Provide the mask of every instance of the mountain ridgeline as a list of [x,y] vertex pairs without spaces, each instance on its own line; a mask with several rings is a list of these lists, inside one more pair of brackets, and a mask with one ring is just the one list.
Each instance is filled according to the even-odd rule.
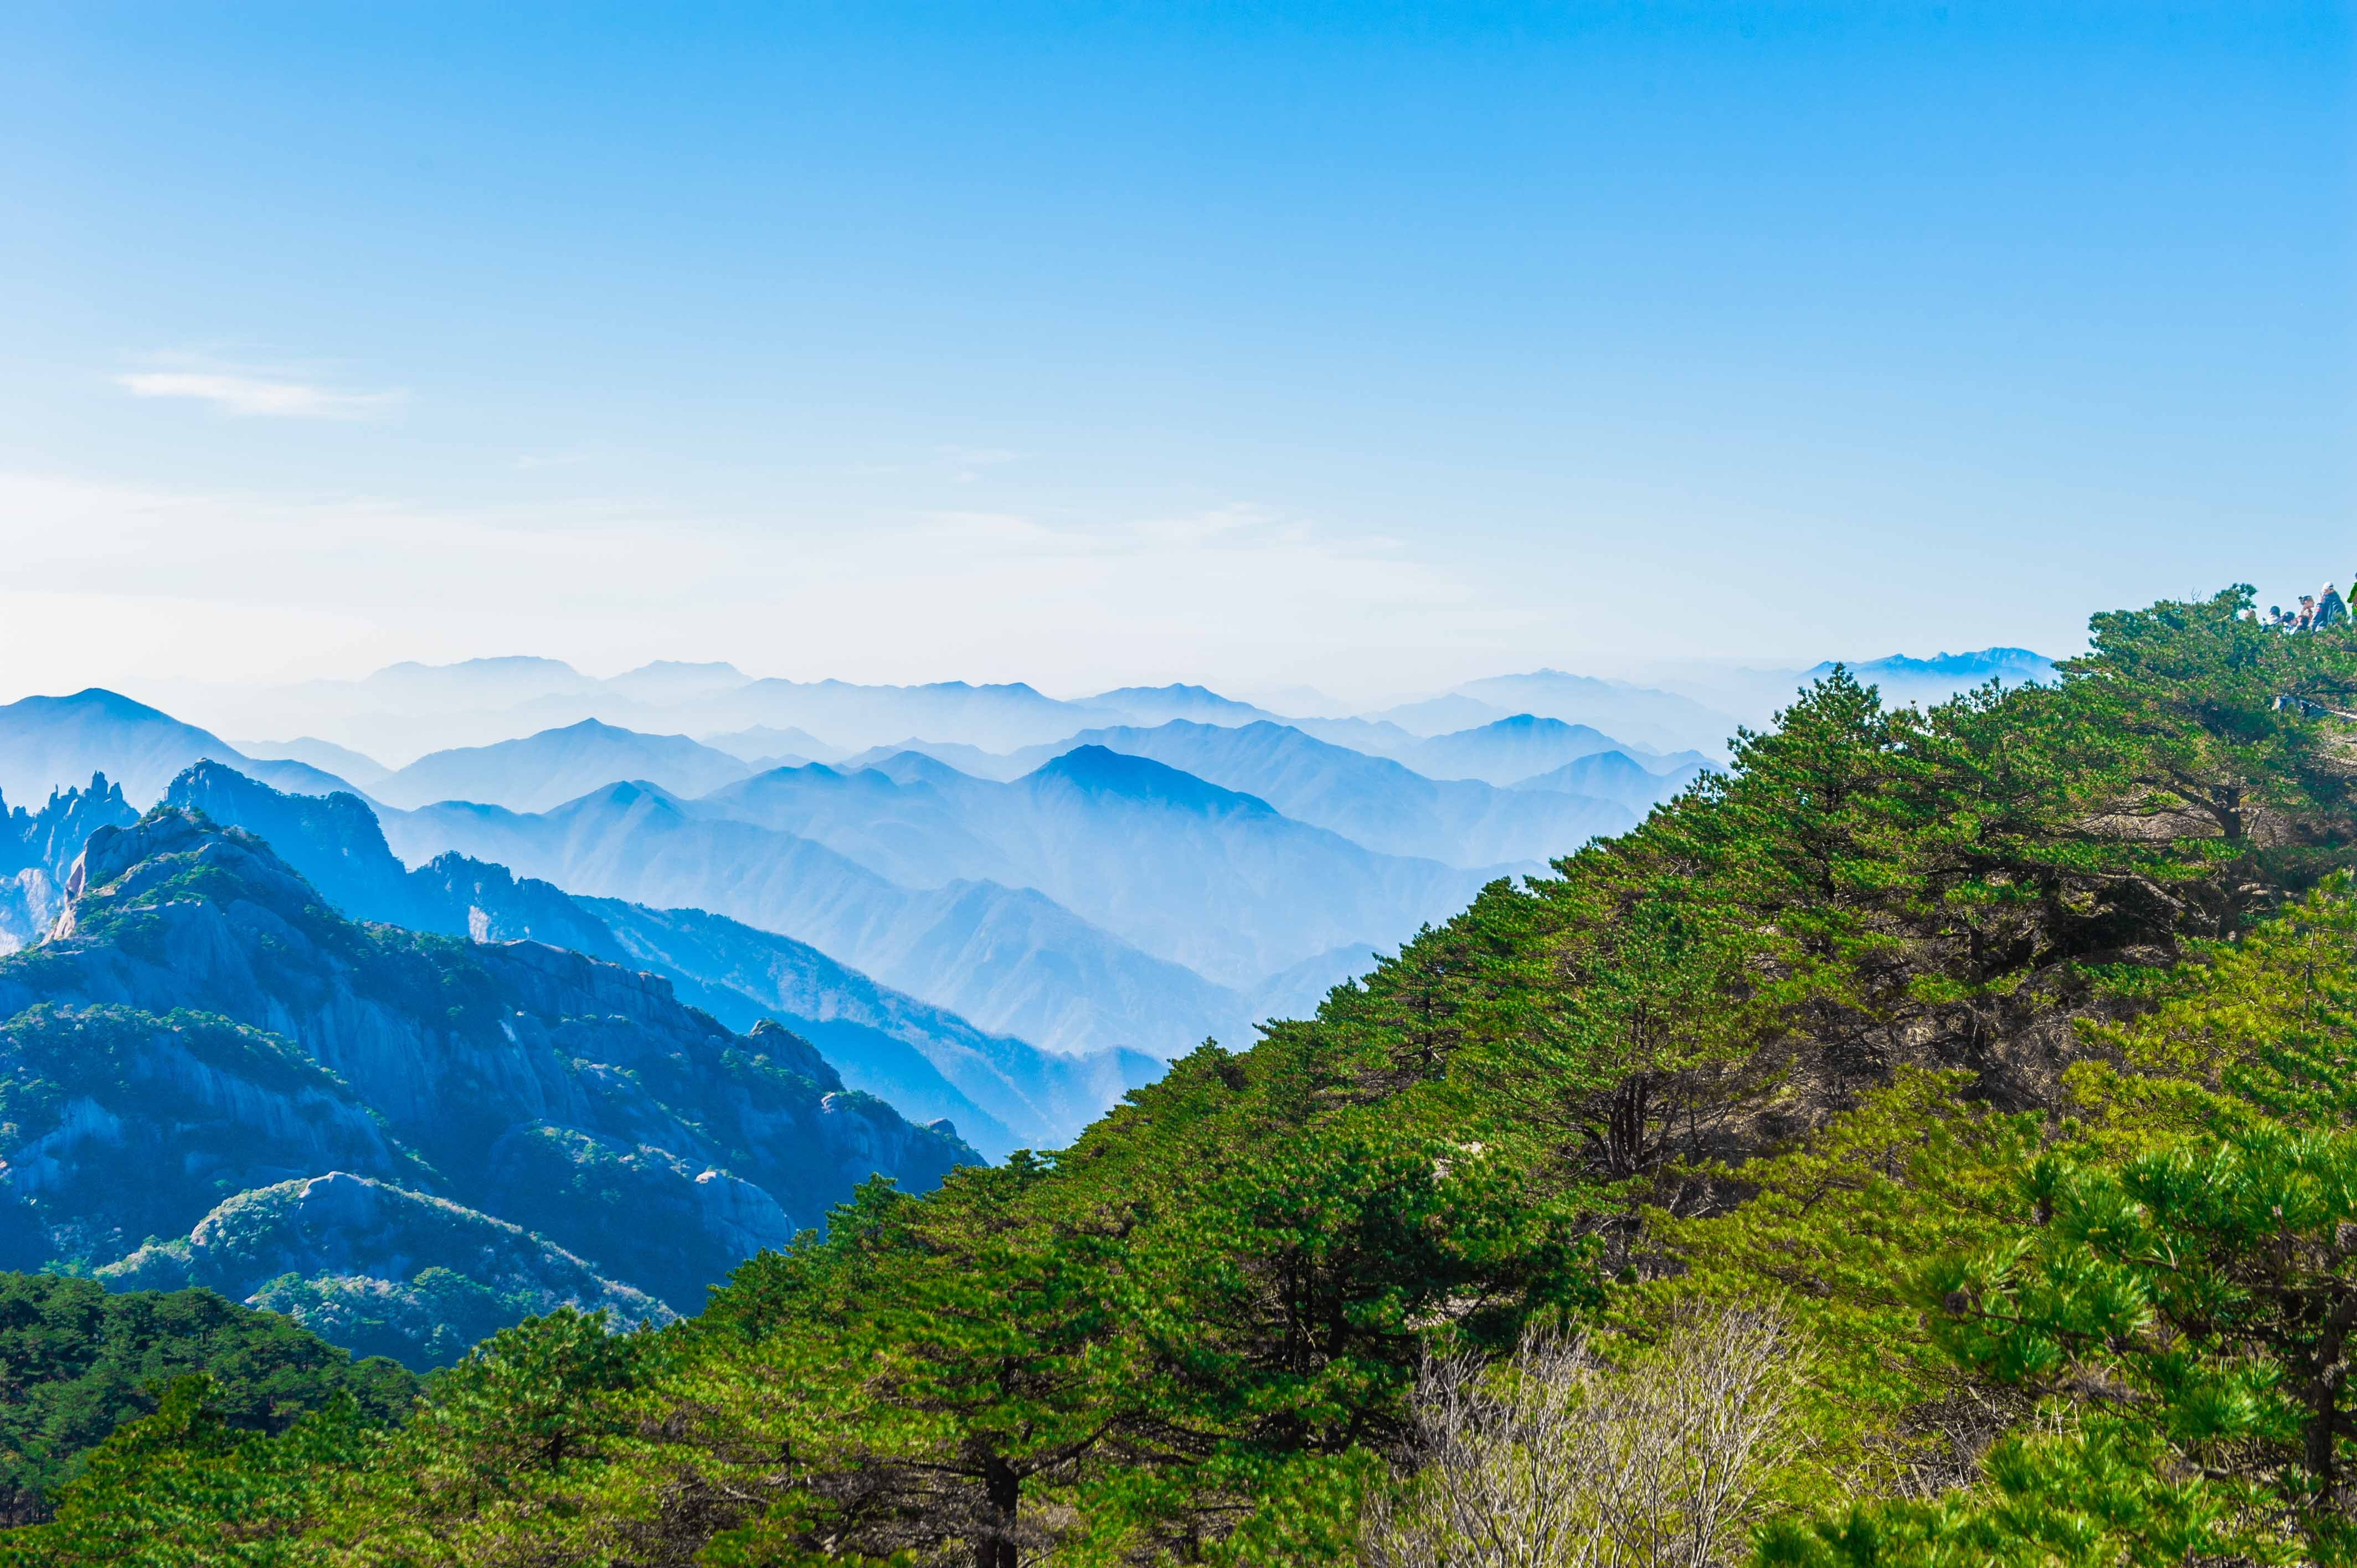
[[290,1562],[1406,1564],[1614,1560],[1834,1568],[1968,1563],[2338,1562],[2352,1526],[2357,1391],[2338,1376],[2357,1273],[2357,631],[2287,635],[2252,621],[2248,589],[2094,618],[2092,652],[2044,684],[1895,711],[1838,669],[1668,806],[1526,883],[1503,880],[1247,1051],[1196,1050],[1056,1153],[954,1169],[928,1194],[867,1185],[817,1234],[745,1262],[698,1315],[625,1337],[564,1312],[503,1331],[434,1384],[405,1424],[379,1435],[340,1406],[265,1438],[225,1438],[193,1392],[103,1444],[22,1550],[72,1563],[198,1560],[266,1544]]
[[[1620,831],[1692,781],[1698,768],[1555,719],[1517,716],[1425,741],[1384,725],[1436,777],[1308,734],[1198,687],[1107,693],[1097,706],[1028,703],[1035,713],[1122,712],[1159,722],[1087,729],[1010,754],[920,738],[853,755],[799,728],[756,725],[696,740],[587,719],[519,738],[436,751],[396,769],[323,740],[247,744],[247,758],[156,711],[95,692],[0,710],[37,771],[113,753],[138,778],[126,805],[149,803],[156,758],[211,758],[302,795],[361,794],[399,854],[418,865],[453,852],[585,895],[656,908],[702,908],[806,945],[991,1034],[1116,1064],[1125,1050],[1166,1060],[1207,1037],[1246,1040],[1260,1021],[1300,1011],[1499,875],[1531,875],[1594,835]],[[0,897],[0,940],[32,941],[55,916],[55,866]],[[665,671],[595,688],[608,697],[694,703],[721,675]],[[1593,796],[1566,776],[1512,789],[1466,774],[1537,773],[1599,755]],[[554,677],[530,662],[479,671],[494,697]],[[977,691],[945,706],[928,697],[908,712],[971,718],[1003,701]],[[413,671],[376,694],[441,690],[443,677]],[[1049,1141],[991,1110],[1014,1143]],[[840,760],[827,765],[768,751],[776,745]],[[942,1114],[982,1115],[945,1099]],[[339,765],[352,784],[314,770]]]
[[[740,1035],[679,1001],[667,981],[537,940],[476,942],[347,919],[258,838],[182,806],[162,806],[130,827],[100,827],[75,862],[56,929],[42,945],[0,961],[0,1057],[7,1061],[0,1226],[10,1267],[68,1263],[124,1288],[204,1287],[288,1311],[340,1344],[423,1367],[447,1361],[502,1324],[562,1305],[608,1311],[619,1323],[668,1321],[752,1251],[786,1244],[872,1173],[922,1189],[974,1154],[950,1131],[911,1125],[881,1101],[848,1090],[810,1042],[770,1022]],[[358,800],[331,796],[303,810],[367,820]],[[208,764],[181,781],[217,799],[221,769]],[[414,901],[448,879],[447,866],[400,889]]]
[[194,767],[170,785],[165,802],[261,835],[345,916],[480,940],[535,940],[666,977],[681,998],[740,1030],[771,1018],[813,1041],[854,1088],[875,1094],[925,1122],[947,1117],[986,1155],[1062,1144],[1118,1095],[1158,1072],[1159,1061],[1133,1051],[1060,1056],[977,1028],[962,1017],[885,987],[808,945],[696,908],[658,908],[617,899],[574,897],[549,882],[513,875],[505,865],[445,852],[411,871],[392,853],[373,811],[355,795],[286,796],[222,766]]

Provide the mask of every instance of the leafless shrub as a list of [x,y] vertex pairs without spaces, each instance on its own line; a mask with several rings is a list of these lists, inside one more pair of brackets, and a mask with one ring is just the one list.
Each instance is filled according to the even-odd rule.
[[1982,1459],[1991,1445],[2032,1415],[2035,1402],[2020,1390],[1965,1384],[1909,1411],[1895,1433],[1878,1448],[1895,1463],[1896,1473],[1889,1488],[1900,1497],[1926,1500],[1982,1480]]
[[1601,1363],[1586,1341],[1534,1334],[1506,1362],[1491,1368],[1466,1358],[1434,1362],[1421,1377],[1415,1405],[1417,1470],[1368,1510],[1363,1559],[1373,1568],[1717,1568],[1743,1553],[1766,1480],[1798,1439],[1794,1403],[1800,1348],[1781,1315],[1756,1308],[1725,1308],[1687,1317],[1646,1358],[1623,1369]]

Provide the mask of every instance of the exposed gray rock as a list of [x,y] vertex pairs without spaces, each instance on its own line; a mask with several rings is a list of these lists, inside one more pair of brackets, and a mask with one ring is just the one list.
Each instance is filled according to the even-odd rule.
[[[436,1337],[434,1301],[471,1315],[609,1297],[690,1309],[740,1259],[816,1224],[862,1180],[879,1172],[922,1189],[974,1154],[951,1135],[910,1124],[880,1101],[851,1092],[810,1043],[775,1024],[742,1036],[679,1001],[667,980],[533,940],[480,944],[346,920],[258,838],[167,808],[133,825],[100,827],[77,858],[57,936],[0,962],[0,1241],[20,1267],[75,1255],[126,1282],[176,1270],[242,1296],[291,1273],[309,1311],[330,1317],[365,1297],[393,1313],[413,1352]],[[390,1282],[355,1297],[335,1279]]]

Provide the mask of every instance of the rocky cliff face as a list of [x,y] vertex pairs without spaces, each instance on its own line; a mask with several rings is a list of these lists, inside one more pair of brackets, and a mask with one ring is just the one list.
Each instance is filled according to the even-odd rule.
[[[701,1306],[702,1289],[754,1250],[784,1242],[877,1171],[921,1189],[973,1154],[945,1132],[911,1125],[882,1102],[849,1091],[808,1042],[773,1025],[740,1036],[677,1000],[668,981],[537,941],[478,942],[347,920],[258,838],[167,808],[129,827],[101,826],[65,880],[66,907],[47,943],[0,961],[0,1245],[20,1267],[76,1256],[124,1281],[195,1280],[242,1298],[268,1293],[326,1327],[343,1321],[423,1365],[471,1325],[571,1300],[639,1318]],[[361,1195],[379,1218],[356,1231],[332,1219]]]
[[121,786],[96,773],[87,788],[53,790],[40,811],[11,810],[0,800],[0,955],[38,941],[62,911],[64,877],[90,833],[100,827],[127,825],[139,815],[125,800]]

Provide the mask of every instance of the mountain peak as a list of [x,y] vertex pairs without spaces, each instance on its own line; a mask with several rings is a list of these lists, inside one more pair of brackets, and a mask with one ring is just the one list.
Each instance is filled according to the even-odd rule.
[[157,709],[111,690],[93,686],[64,696],[38,696],[23,699],[26,705],[124,720],[158,721],[178,725],[181,723]]
[[540,673],[579,677],[580,672],[565,661],[531,655],[478,657],[442,664],[433,664],[416,660],[403,660],[378,670],[371,679],[380,676],[407,677],[421,674],[463,673],[487,674]]
[[1222,789],[1192,774],[1150,758],[1115,751],[1092,743],[1067,751],[1026,777],[1026,784],[1060,782],[1092,792],[1194,811],[1241,809],[1275,815],[1275,810],[1255,797]]
[[[1592,726],[1523,712],[1458,734],[1540,736],[1567,739],[1592,739],[1609,742],[1610,738]],[[1444,740],[1456,737],[1443,736]]]
[[90,933],[94,925],[111,926],[114,918],[190,898],[212,905],[244,903],[260,906],[291,927],[316,925],[325,916],[319,896],[261,839],[241,829],[219,827],[196,810],[161,805],[128,826],[102,825],[91,833],[65,882],[66,907],[49,938],[54,940]]

